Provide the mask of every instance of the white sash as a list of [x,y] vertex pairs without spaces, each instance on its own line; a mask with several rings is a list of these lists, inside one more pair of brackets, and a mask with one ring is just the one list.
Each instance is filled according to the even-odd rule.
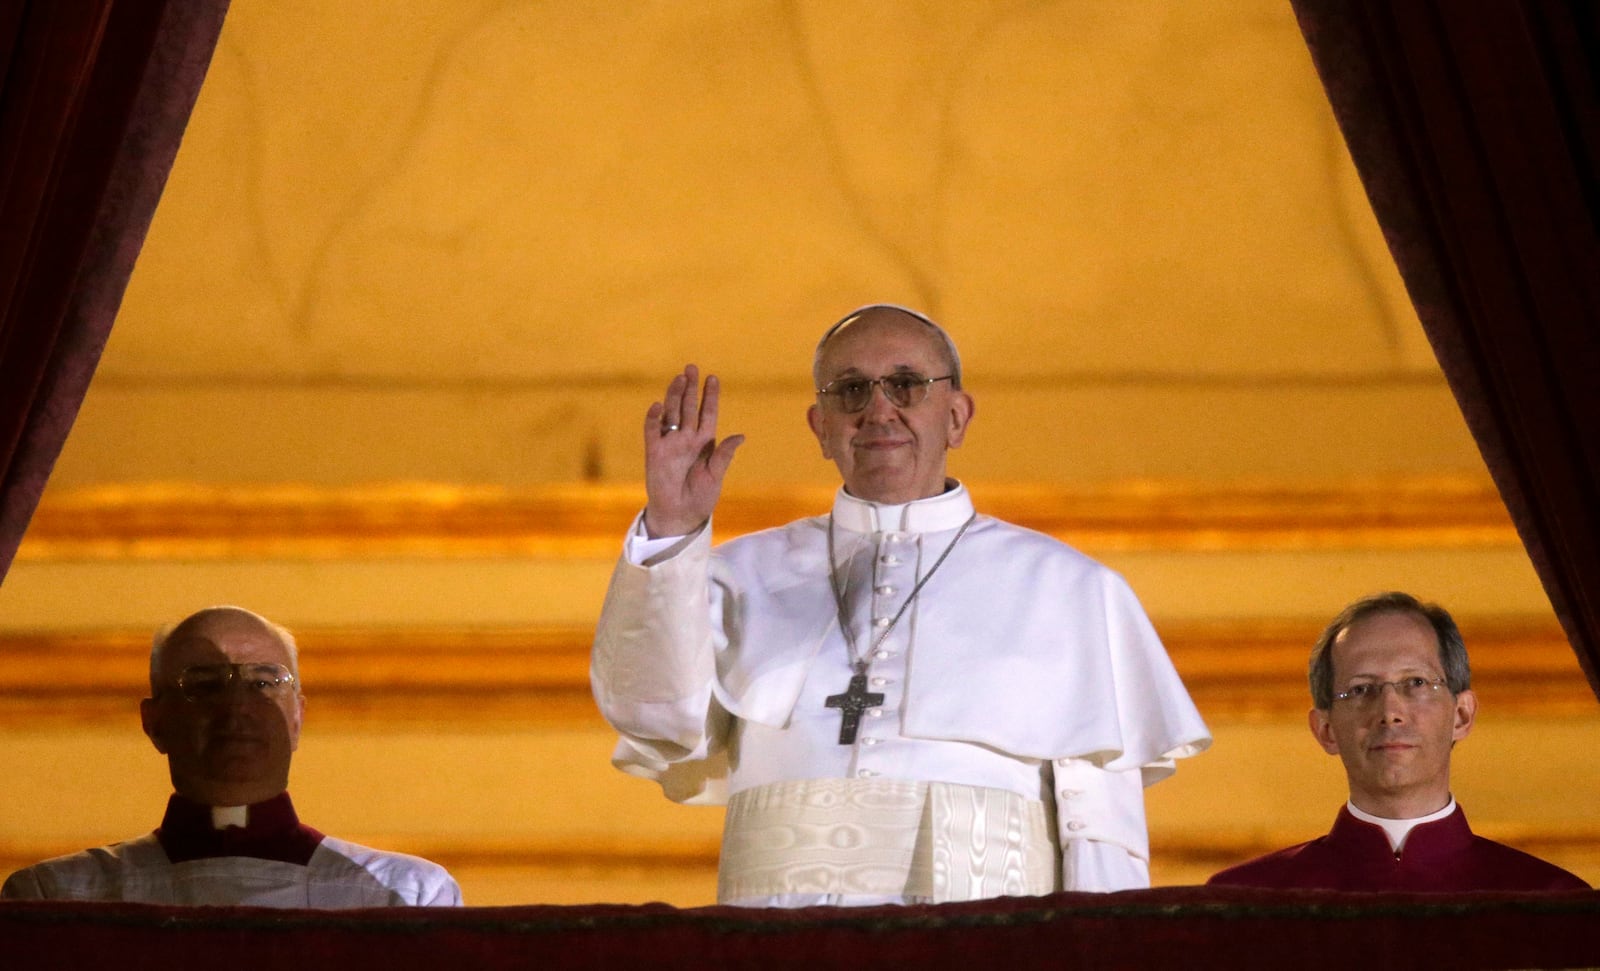
[[1060,857],[1047,804],[1004,790],[951,784],[891,780],[815,779],[761,786],[736,793],[728,803],[719,874],[720,903],[793,894],[894,896],[936,902],[1047,894],[1060,889]]

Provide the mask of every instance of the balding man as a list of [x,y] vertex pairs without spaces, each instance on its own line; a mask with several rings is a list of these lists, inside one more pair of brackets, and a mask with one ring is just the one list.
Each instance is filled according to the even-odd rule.
[[719,874],[721,903],[788,906],[930,902],[1149,886],[1148,853],[1142,786],[1171,773],[1173,760],[1203,750],[1210,738],[1133,593],[1118,575],[1049,537],[977,514],[966,488],[946,475],[947,451],[962,444],[975,410],[953,342],[931,319],[904,308],[877,304],[849,314],[822,335],[813,363],[816,397],[806,416],[821,449],[844,480],[829,513],[710,547],[711,517],[741,435],[717,441],[718,382],[688,366],[645,413],[647,500],[613,576],[593,648],[592,683],[600,710],[622,736],[613,761],[626,772],[657,780],[674,801],[728,804]]
[[4,898],[94,900],[186,905],[238,905],[297,908],[340,908],[461,904],[460,888],[442,867],[417,857],[379,851],[324,835],[299,821],[287,791],[290,762],[298,743],[304,709],[294,639],[288,631],[239,606],[205,608],[155,636],[150,663],[151,697],[140,703],[143,729],[157,750],[166,756],[174,790],[159,828],[144,837],[43,862],[11,875],[0,892]]

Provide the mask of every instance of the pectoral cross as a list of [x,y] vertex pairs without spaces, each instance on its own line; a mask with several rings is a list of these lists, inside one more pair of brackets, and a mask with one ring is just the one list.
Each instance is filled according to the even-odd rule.
[[867,692],[867,677],[865,673],[853,675],[846,692],[826,697],[826,707],[841,709],[841,725],[838,744],[845,745],[855,744],[862,713],[869,708],[882,704],[885,696],[881,693]]

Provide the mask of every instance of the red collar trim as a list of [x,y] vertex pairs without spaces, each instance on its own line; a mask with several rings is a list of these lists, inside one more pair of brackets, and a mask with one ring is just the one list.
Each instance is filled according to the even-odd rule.
[[155,835],[172,863],[219,857],[246,857],[305,865],[324,838],[323,834],[301,823],[286,791],[269,800],[247,806],[247,826],[216,829],[212,821],[212,807],[194,802],[176,794],[171,795],[163,820]]

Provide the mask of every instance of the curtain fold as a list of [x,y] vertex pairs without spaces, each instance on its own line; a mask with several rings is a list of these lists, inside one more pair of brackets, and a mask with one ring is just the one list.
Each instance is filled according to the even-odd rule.
[[1572,3],[1461,2],[1457,0],[1292,0],[1297,18],[1368,196],[1439,362],[1591,686],[1600,695],[1600,235],[1600,189],[1595,162],[1600,139],[1594,6]]
[[228,0],[22,0],[0,8],[0,264],[0,581],[6,572],[81,403],[106,340],[220,32]]

